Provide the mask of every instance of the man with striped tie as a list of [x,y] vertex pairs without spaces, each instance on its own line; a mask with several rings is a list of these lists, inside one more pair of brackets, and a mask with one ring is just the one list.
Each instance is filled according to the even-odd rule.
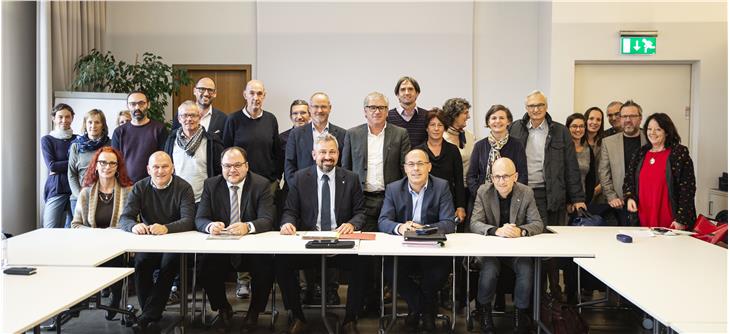
[[[242,148],[233,146],[224,150],[221,157],[222,175],[211,177],[205,181],[202,194],[195,221],[197,229],[202,232],[216,235],[224,233],[243,236],[247,234],[260,233],[272,230],[274,218],[273,197],[268,179],[249,171],[249,164],[246,151]],[[272,263],[273,255],[261,254],[251,255],[229,254],[202,254],[200,261],[200,279],[210,301],[211,308],[218,311],[219,316],[218,327],[225,330],[230,329],[233,313],[232,308],[226,297],[224,281],[229,272],[238,271],[250,271],[252,276],[252,298],[243,326],[243,330],[253,330],[256,326],[259,314],[265,310],[269,294],[272,288],[274,275]]]

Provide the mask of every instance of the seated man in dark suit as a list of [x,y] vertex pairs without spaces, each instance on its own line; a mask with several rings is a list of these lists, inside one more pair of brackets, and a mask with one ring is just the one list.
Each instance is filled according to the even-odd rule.
[[[174,167],[169,155],[161,151],[152,154],[148,160],[147,171],[150,176],[142,179],[134,185],[127,199],[126,205],[120,218],[120,229],[139,235],[144,234],[161,235],[192,230],[195,213],[195,206],[193,189],[185,180],[173,174]],[[135,280],[138,299],[143,312],[134,327],[136,331],[145,330],[150,324],[161,319],[173,281],[179,270],[179,254],[167,253],[135,253]],[[153,272],[159,268],[158,280],[153,281]]]
[[[344,235],[361,229],[364,222],[363,195],[357,174],[336,166],[339,155],[337,139],[332,134],[324,134],[315,141],[315,148],[312,153],[317,165],[296,172],[289,185],[289,191],[280,227],[281,234],[293,235],[298,231],[337,231]],[[285,307],[293,312],[295,319],[287,333],[302,333],[306,326],[299,296],[299,286],[295,271],[320,265],[320,257],[307,255],[277,255],[276,265],[277,269],[277,280],[282,291]],[[327,259],[335,265],[351,272],[347,296],[346,313],[340,332],[355,332],[355,322],[362,307],[364,280],[368,268],[365,264],[366,257],[359,257],[355,255],[340,255]]]
[[[384,202],[379,219],[379,231],[399,235],[429,225],[437,227],[440,233],[451,233],[455,232],[453,201],[448,182],[442,179],[429,175],[431,165],[426,152],[420,149],[412,149],[405,157],[404,169],[407,177],[387,185]],[[398,291],[408,304],[409,313],[405,323],[412,331],[418,328],[420,316],[423,321],[423,330],[429,332],[435,330],[435,316],[437,312],[436,293],[446,282],[450,269],[450,257],[404,257],[399,259],[398,278]],[[392,265],[386,265],[385,274],[392,287],[393,270]],[[410,275],[414,273],[421,274],[420,284],[416,283]]]
[[[493,187],[488,184],[480,186],[477,192],[470,227],[473,233],[511,238],[526,237],[542,233],[544,227],[536,205],[532,189],[528,186],[516,182],[519,177],[514,164],[509,158],[500,158],[495,161],[492,167],[492,179]],[[515,271],[516,279],[513,299],[516,308],[514,320],[515,329],[516,333],[525,333],[529,331],[530,317],[527,310],[529,307],[533,281],[533,259],[524,257],[507,257],[503,258],[489,257],[482,257],[477,299],[482,313],[481,333],[495,333],[491,312],[491,304],[495,294],[501,263],[505,263]]]
[[[216,235],[223,233],[242,235],[272,231],[274,218],[273,197],[268,179],[249,171],[246,151],[239,147],[234,146],[224,150],[221,157],[222,175],[212,177],[205,180],[202,194],[195,222],[199,231]],[[230,254],[204,254],[200,256],[201,281],[210,301],[211,308],[218,311],[221,322],[225,329],[230,328],[233,313],[231,305],[226,298],[224,281],[228,273],[238,271],[250,271],[252,276],[252,298],[244,323],[243,330],[253,330],[257,323],[259,314],[265,309],[274,280],[273,255],[260,254],[252,255]]]

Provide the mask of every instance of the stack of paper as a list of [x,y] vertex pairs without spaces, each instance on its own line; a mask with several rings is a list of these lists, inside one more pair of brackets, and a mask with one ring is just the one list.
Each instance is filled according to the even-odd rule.
[[309,240],[337,240],[339,237],[339,232],[333,231],[307,231],[302,235],[302,239]]

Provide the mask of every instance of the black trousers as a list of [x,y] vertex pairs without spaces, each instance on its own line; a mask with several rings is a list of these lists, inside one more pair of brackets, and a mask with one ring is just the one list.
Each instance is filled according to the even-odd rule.
[[[300,294],[300,288],[296,274],[298,270],[315,267],[318,268],[321,264],[321,256],[317,255],[276,255],[276,277],[282,292],[282,296],[285,308],[291,310],[296,318],[304,321],[304,316],[301,305]],[[363,257],[355,255],[339,255],[332,257],[327,257],[327,267],[336,267],[342,270],[350,271],[350,277],[347,295],[346,312],[346,320],[351,320],[355,319],[362,309],[362,301],[364,294],[364,284],[368,270],[367,261],[368,257]],[[322,298],[323,303],[327,298]]]
[[[170,293],[173,280],[179,271],[180,254],[164,253],[136,253],[135,258],[135,278],[138,300],[143,312],[141,316],[155,320],[161,318]],[[155,283],[153,280],[153,272],[159,268],[159,275]]]
[[266,308],[267,302],[272,289],[274,278],[274,256],[265,254],[242,255],[240,254],[203,254],[198,256],[200,257],[200,275],[201,284],[205,290],[213,310],[230,309],[232,308],[226,297],[225,288],[225,279],[228,274],[232,272],[240,272],[247,271],[251,273],[252,279],[251,285],[252,293],[251,301],[249,307],[249,313],[262,313]]
[[[437,291],[443,287],[448,278],[451,267],[451,257],[398,257],[398,278],[397,291],[407,302],[409,309],[409,313],[422,313],[434,315],[437,314],[437,303],[436,301]],[[386,279],[392,286],[393,280],[393,262],[392,258],[387,258],[385,264],[384,270]],[[415,280],[417,275],[419,281]]]

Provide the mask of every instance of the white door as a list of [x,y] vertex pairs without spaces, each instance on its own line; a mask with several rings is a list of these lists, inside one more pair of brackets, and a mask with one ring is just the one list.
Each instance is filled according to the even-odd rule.
[[[574,112],[582,113],[590,107],[596,106],[604,110],[610,101],[617,100],[622,102],[631,99],[642,106],[644,121],[651,113],[662,112],[668,114],[676,126],[684,145],[691,147],[690,138],[690,116],[691,64],[671,64],[625,63],[623,64],[576,64],[575,71]],[[606,118],[605,125],[606,130],[609,126]]]

